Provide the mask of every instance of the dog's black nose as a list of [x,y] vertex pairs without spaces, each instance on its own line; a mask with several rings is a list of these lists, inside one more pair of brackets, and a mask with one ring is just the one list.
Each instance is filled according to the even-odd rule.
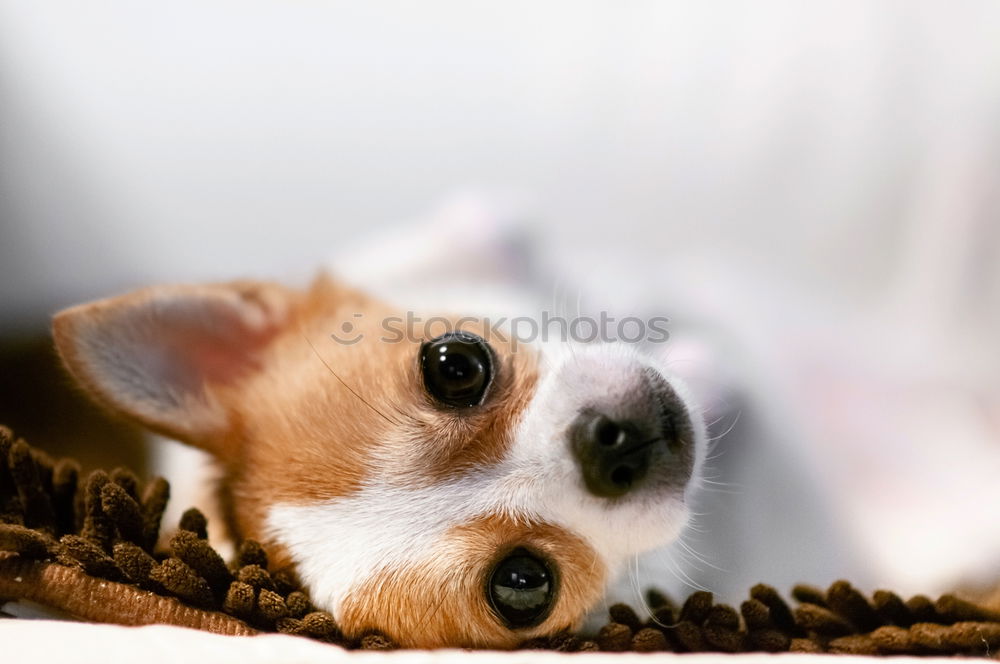
[[584,410],[573,423],[570,434],[572,450],[581,468],[586,487],[592,494],[602,497],[616,497],[624,495],[643,480],[648,472],[654,447],[657,443],[666,446],[659,431],[652,435],[642,433],[650,428],[638,422],[627,420],[614,420],[602,413],[592,410]]
[[619,394],[609,394],[600,401],[582,409],[569,427],[568,434],[571,450],[581,470],[584,483],[588,491],[595,496],[610,498],[621,497],[643,484],[683,486],[689,478],[693,463],[692,442],[693,431],[685,406],[664,378],[655,371],[645,370],[638,381]]

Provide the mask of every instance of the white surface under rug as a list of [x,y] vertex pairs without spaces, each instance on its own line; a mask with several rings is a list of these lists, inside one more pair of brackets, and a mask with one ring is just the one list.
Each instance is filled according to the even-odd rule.
[[[60,662],[116,664],[220,663],[256,664],[261,663],[334,664],[344,662],[400,664],[465,664],[516,664],[529,662],[558,663],[584,658],[587,664],[602,664],[677,660],[679,664],[706,664],[717,660],[732,664],[764,664],[780,657],[780,664],[858,664],[862,662],[877,662],[884,658],[837,655],[795,654],[757,654],[585,653],[568,654],[543,651],[519,651],[513,652],[446,650],[434,651],[402,650],[385,652],[351,651],[302,638],[283,635],[266,635],[251,637],[222,636],[200,631],[168,626],[129,627],[44,620],[9,620],[0,620],[0,641],[4,661]],[[924,658],[898,657],[893,662],[904,664],[909,661],[925,664],[952,662],[954,658]]]

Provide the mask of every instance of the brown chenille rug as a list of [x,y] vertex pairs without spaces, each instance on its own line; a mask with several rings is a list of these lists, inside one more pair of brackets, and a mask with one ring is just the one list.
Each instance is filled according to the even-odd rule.
[[[273,632],[297,635],[354,649],[394,649],[396,644],[377,632],[356,640],[345,640],[331,614],[317,610],[289,571],[270,569],[267,554],[257,542],[244,541],[229,565],[208,543],[206,518],[196,509],[187,510],[165,550],[156,548],[170,487],[161,477],[142,483],[130,470],[96,471],[83,478],[74,460],[54,460],[0,427],[0,600],[27,600],[82,620],[125,625],[169,624],[236,636]],[[990,655],[1000,648],[1000,611],[947,594],[934,601],[919,595],[906,600],[885,589],[867,597],[843,580],[824,590],[803,585],[793,589],[794,609],[772,586],[755,585],[739,608],[715,603],[710,592],[695,592],[679,604],[653,590],[647,594],[652,613],[647,619],[623,603],[610,608],[609,622],[595,635],[563,633],[525,642],[521,648],[563,651],[714,652],[793,652],[880,655]]]

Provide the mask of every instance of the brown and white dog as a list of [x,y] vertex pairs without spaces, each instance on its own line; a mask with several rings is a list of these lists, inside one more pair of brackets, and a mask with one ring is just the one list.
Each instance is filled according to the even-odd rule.
[[[346,635],[379,629],[405,646],[511,647],[527,638],[575,627],[603,596],[606,586],[636,555],[675,539],[689,518],[688,493],[698,477],[705,454],[704,424],[683,387],[662,367],[622,344],[521,346],[473,321],[452,317],[449,332],[432,337],[385,340],[383,321],[402,312],[332,278],[322,277],[303,290],[259,282],[156,287],[67,309],[54,318],[55,343],[70,373],[98,401],[155,431],[211,453],[222,473],[217,490],[233,536],[260,539],[274,554],[274,565],[293,568],[318,606],[332,612]],[[363,343],[338,343],[330,337],[349,320]]]

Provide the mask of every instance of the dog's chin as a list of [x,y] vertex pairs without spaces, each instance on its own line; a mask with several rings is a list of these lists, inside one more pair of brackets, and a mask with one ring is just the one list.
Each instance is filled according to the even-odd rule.
[[607,606],[617,601],[625,601],[634,605],[642,602],[642,594],[650,585],[662,589],[672,580],[668,578],[651,578],[642,572],[645,558],[657,562],[655,569],[662,569],[663,557],[672,558],[671,547],[681,536],[691,521],[691,512],[685,497],[687,486],[679,487],[672,480],[650,483],[628,498],[627,504],[618,505],[618,513],[610,521],[628,525],[614,529],[614,535],[605,541],[605,557],[609,572],[606,585],[605,600],[587,609],[583,614],[580,630],[595,633],[607,622]]
[[648,486],[631,498],[632,502],[625,513],[619,515],[627,528],[618,528],[615,532],[614,546],[619,552],[620,558],[627,559],[669,545],[680,536],[690,521],[690,511],[686,503],[678,496],[674,485],[660,487]]

